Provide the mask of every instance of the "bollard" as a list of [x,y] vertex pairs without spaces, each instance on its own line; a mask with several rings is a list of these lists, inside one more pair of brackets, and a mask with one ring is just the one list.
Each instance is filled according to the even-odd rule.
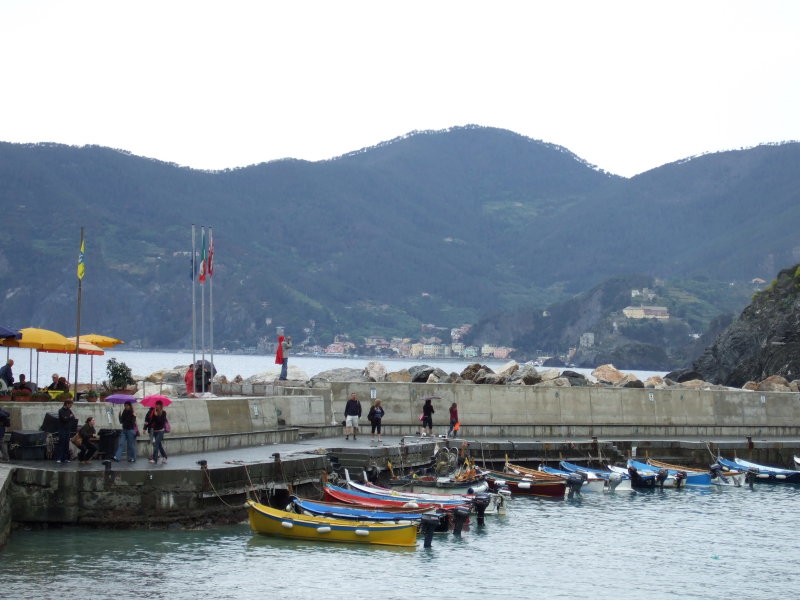
[[467,507],[460,506],[455,509],[454,514],[454,523],[453,534],[457,537],[461,537],[462,530],[470,511]]
[[434,531],[439,523],[439,516],[436,514],[426,513],[421,516],[421,523],[424,535],[424,548],[431,548]]
[[485,512],[490,502],[490,495],[483,493],[477,494],[474,498],[473,503],[476,509],[477,515],[477,522],[479,526],[483,526],[485,521]]

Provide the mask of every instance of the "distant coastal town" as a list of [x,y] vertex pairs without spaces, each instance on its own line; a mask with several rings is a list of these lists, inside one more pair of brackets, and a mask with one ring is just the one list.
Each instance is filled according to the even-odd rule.
[[[335,336],[333,342],[325,346],[306,343],[308,340],[295,345],[295,354],[331,357],[370,356],[389,358],[404,358],[415,359],[419,358],[442,359],[456,358],[471,359],[479,358],[505,360],[513,354],[514,348],[490,344],[474,345],[466,345],[462,340],[471,331],[472,325],[466,324],[456,328],[449,329],[430,324],[421,326],[421,336],[415,341],[410,338],[393,337],[389,339],[379,336],[365,336],[361,344],[356,343],[346,333]],[[265,337],[260,340],[258,345],[250,350],[254,353],[269,353],[275,351],[275,340]],[[444,341],[449,332],[450,342]]]

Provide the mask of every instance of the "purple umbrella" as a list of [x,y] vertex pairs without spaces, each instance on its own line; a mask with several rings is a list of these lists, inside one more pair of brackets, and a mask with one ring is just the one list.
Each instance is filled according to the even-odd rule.
[[126,402],[137,403],[137,400],[134,396],[126,394],[118,394],[112,394],[106,397],[105,397],[104,401],[114,404],[123,404]]

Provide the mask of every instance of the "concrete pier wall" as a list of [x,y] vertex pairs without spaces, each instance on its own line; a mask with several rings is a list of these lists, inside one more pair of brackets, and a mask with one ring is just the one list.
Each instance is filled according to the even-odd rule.
[[[709,391],[686,389],[667,389],[661,390],[584,387],[487,386],[464,384],[332,383],[327,388],[302,388],[274,387],[274,396],[239,396],[208,399],[176,399],[167,409],[172,428],[171,438],[224,433],[244,434],[286,428],[323,427],[341,423],[346,400],[353,391],[359,394],[363,409],[362,424],[367,427],[366,414],[371,403],[371,390],[381,400],[386,413],[383,423],[393,434],[407,434],[416,431],[424,397],[434,396],[434,426],[446,427],[449,421],[449,405],[456,401],[465,435],[480,436],[508,435],[538,437],[698,435],[702,436],[749,435],[793,436],[800,434],[800,393],[756,392],[739,390]],[[57,412],[60,403],[12,403],[3,404],[12,415],[12,429],[36,430],[42,424],[44,412]],[[118,428],[118,407],[102,403],[76,403],[74,411],[82,423],[89,415],[95,416],[99,428]],[[146,409],[136,405],[141,428]]]

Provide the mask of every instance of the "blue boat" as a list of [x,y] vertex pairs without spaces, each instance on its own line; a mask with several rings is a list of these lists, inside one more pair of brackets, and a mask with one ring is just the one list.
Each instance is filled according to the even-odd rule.
[[560,461],[560,466],[567,472],[578,473],[582,472],[588,475],[597,477],[603,479],[608,482],[608,491],[632,491],[633,488],[630,476],[626,473],[619,473],[606,470],[596,469],[564,461]]
[[322,516],[330,518],[350,520],[386,522],[415,521],[420,521],[424,513],[420,511],[413,512],[400,510],[399,512],[383,511],[374,509],[369,507],[317,501],[292,497],[290,507],[299,514],[307,513],[316,516]]
[[718,457],[717,462],[724,467],[732,471],[744,471],[746,480],[749,483],[757,482],[772,483],[783,483],[800,484],[800,471],[775,467],[761,465],[737,458],[733,461]]
[[628,467],[633,466],[642,474],[647,472],[651,472],[657,475],[659,471],[664,470],[669,474],[664,482],[664,487],[680,487],[683,485],[693,487],[707,487],[711,486],[711,475],[708,473],[701,473],[672,469],[660,469],[647,464],[632,460],[628,460]]

